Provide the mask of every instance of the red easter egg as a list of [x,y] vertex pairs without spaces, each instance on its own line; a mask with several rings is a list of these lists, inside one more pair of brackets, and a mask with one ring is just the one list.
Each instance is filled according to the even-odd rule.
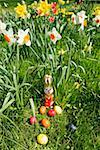
[[37,121],[35,116],[31,116],[29,120],[29,121],[31,125],[36,123]]
[[48,111],[48,116],[52,117],[56,115],[56,114],[55,110],[52,109]]

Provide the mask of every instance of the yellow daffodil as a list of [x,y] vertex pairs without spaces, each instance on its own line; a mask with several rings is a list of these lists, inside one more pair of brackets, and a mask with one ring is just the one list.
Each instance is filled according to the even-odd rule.
[[61,8],[60,11],[64,16],[66,13],[66,8]]
[[39,6],[38,5],[37,1],[33,1],[35,2],[31,4],[31,8],[34,9],[35,9]]
[[67,21],[70,22],[72,20],[69,18],[67,18]]
[[29,17],[29,13],[28,13],[26,4],[24,2],[22,5],[18,3],[18,5],[15,9],[17,16],[23,18],[23,19],[27,17]]
[[65,52],[62,48],[58,53],[60,55],[64,55],[66,51]]
[[69,0],[67,0],[67,2],[65,3],[69,4]]
[[71,12],[67,12],[67,9],[66,8],[62,8],[58,11],[64,15],[62,16],[69,15],[73,15],[75,13]]
[[89,45],[87,44],[85,45],[83,51],[91,52],[93,48],[92,43],[91,41]]
[[49,2],[47,0],[43,1],[41,0],[38,5],[37,10],[37,11],[41,13],[38,13],[42,16],[47,15],[49,15],[51,7],[51,5],[47,3]]
[[100,15],[100,7],[96,7],[93,13],[93,15],[98,16],[96,15]]
[[52,30],[53,31],[48,32],[48,34],[50,37],[51,40],[55,45],[58,39],[59,40],[62,38],[60,34],[58,32],[54,26]]
[[79,89],[80,85],[79,82],[76,82],[74,83],[75,89]]
[[73,15],[75,13],[71,12],[66,12],[66,15]]
[[29,31],[29,29],[26,29],[25,31],[21,29],[19,29],[18,32],[18,41],[17,41],[19,44],[20,45],[26,44],[26,46],[30,46],[31,44],[30,37],[28,33]]
[[58,0],[59,4],[64,5],[65,3],[66,2],[62,0]]

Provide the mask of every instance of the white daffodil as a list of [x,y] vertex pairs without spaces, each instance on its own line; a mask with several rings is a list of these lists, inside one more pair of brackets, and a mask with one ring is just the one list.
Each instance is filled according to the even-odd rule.
[[0,34],[4,33],[6,28],[6,24],[4,23],[0,20]]
[[85,11],[81,11],[77,13],[78,18],[79,20],[79,24],[82,24],[84,22],[85,18],[87,18],[86,14],[85,16]]
[[19,45],[27,44],[25,45],[30,46],[31,44],[30,37],[28,33],[29,33],[29,29],[26,29],[25,31],[21,29],[19,29],[18,32],[18,41],[16,41],[20,44]]
[[77,13],[78,20],[78,24],[82,24],[81,25],[80,29],[84,30],[84,22],[85,18],[87,18],[86,14],[85,16],[85,11],[81,11]]
[[48,32],[49,35],[51,40],[55,45],[56,43],[56,41],[61,39],[62,38],[60,34],[58,32],[54,26],[51,32]]
[[6,29],[4,32],[4,36],[5,40],[10,44],[8,45],[11,45],[16,42],[16,39],[14,38],[13,29],[11,28],[7,31]]
[[76,24],[77,24],[77,16],[74,14],[72,14],[71,18],[73,23]]
[[93,19],[94,22],[97,26],[98,28],[100,24],[100,15],[98,15],[94,18]]

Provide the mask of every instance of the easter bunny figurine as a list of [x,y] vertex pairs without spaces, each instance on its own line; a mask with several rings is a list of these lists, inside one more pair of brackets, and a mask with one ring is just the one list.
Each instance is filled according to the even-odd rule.
[[53,104],[54,103],[53,98],[54,97],[53,94],[53,88],[51,84],[52,84],[52,76],[50,75],[45,75],[45,79],[44,77],[45,83],[44,91],[45,95],[45,106],[47,107],[51,107]]

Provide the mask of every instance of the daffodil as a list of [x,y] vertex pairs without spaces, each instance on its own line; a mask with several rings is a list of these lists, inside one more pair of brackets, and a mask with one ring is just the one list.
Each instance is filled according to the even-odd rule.
[[49,2],[47,0],[43,1],[41,0],[38,4],[37,11],[42,13],[40,13],[41,16],[48,15],[50,13],[51,5],[47,3]]
[[85,15],[85,11],[81,11],[76,14],[78,15],[73,14],[71,18],[72,18],[72,22],[75,24],[80,24],[81,25],[80,29],[83,30],[84,30],[84,26],[87,26],[87,21],[85,19],[88,17]]
[[19,29],[18,32],[18,41],[16,41],[20,44],[18,45],[22,45],[27,44],[25,45],[30,46],[31,44],[30,37],[28,33],[29,33],[29,29],[26,29],[25,31],[21,29]]
[[16,38],[15,40],[13,30],[11,27],[7,32],[5,29],[4,36],[5,40],[7,41],[9,45],[11,45],[16,42]]
[[66,15],[73,15],[75,13],[71,12],[66,12]]
[[61,8],[60,11],[63,15],[66,15],[66,8]]
[[30,15],[27,10],[27,7],[25,3],[21,4],[18,3],[18,5],[15,9],[17,16],[24,19],[25,18],[29,17]]
[[37,1],[33,1],[35,2],[31,4],[31,8],[34,9],[35,9],[39,6],[38,5]]
[[84,24],[85,18],[87,18],[86,14],[85,16],[85,11],[81,11],[77,13],[78,19],[78,23],[82,25],[81,26],[80,29],[83,30],[84,30]]
[[72,14],[71,18],[73,23],[76,24],[77,24],[77,16],[74,14]]
[[49,35],[51,40],[55,45],[58,39],[59,40],[62,38],[60,34],[58,32],[54,26],[51,32],[48,32]]
[[96,7],[93,13],[93,15],[98,16],[96,15],[100,15],[100,7]]
[[66,51],[65,52],[62,48],[58,53],[60,55],[64,55]]
[[86,14],[85,16],[85,11],[81,11],[77,13],[79,24],[83,24],[86,17],[87,18]]
[[69,4],[69,0],[67,0],[67,2],[65,3]]
[[6,24],[4,23],[0,20],[0,34],[4,33],[6,28]]
[[75,89],[79,89],[80,85],[79,82],[75,82],[74,85],[75,85]]
[[64,5],[65,3],[65,1],[63,0],[58,0],[59,4]]
[[97,26],[98,28],[100,25],[100,15],[98,15],[94,18],[93,19],[94,22]]

